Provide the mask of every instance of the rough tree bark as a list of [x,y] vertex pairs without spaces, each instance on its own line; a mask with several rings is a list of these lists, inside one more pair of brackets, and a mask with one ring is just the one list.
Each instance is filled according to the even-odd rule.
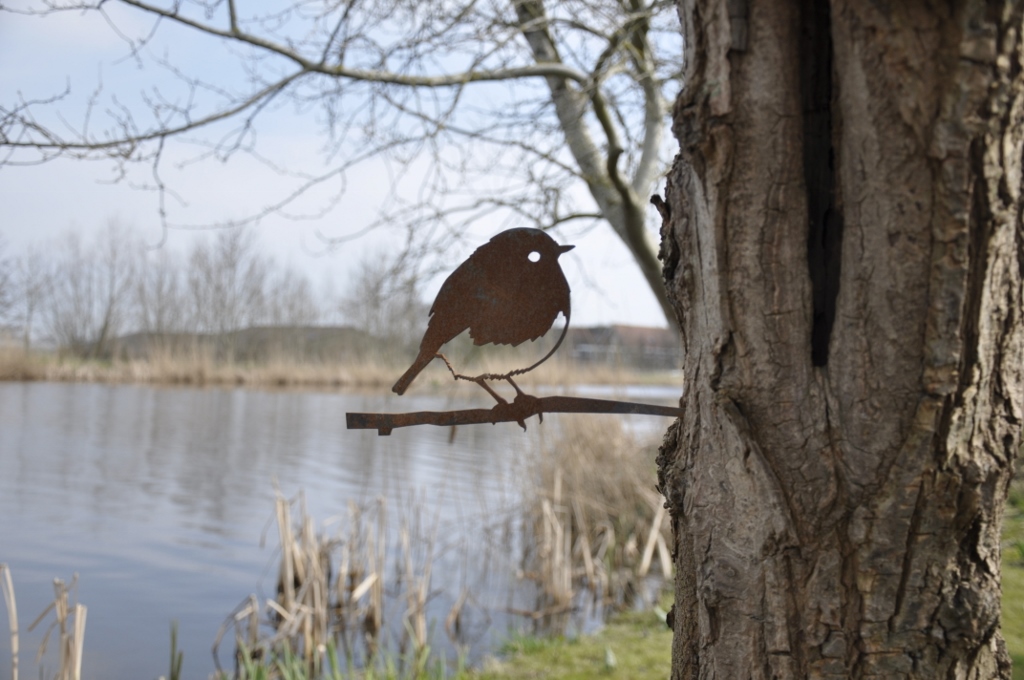
[[673,659],[674,678],[1009,678],[1010,664],[1000,633],[1000,525],[1024,408],[1021,191],[1024,112],[1021,2],[845,0],[679,0],[686,45],[686,85],[676,104],[673,127],[682,149],[669,176],[662,245],[665,274],[685,345],[685,416],[670,429],[659,457],[659,478],[673,517],[677,571]]

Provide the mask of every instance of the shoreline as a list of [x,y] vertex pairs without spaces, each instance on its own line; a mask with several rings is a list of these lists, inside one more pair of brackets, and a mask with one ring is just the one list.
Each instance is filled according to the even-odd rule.
[[[151,360],[94,360],[60,357],[56,354],[26,353],[19,349],[0,352],[0,382],[48,382],[134,384],[193,387],[231,387],[312,390],[388,389],[405,368],[401,365],[376,362],[316,362],[281,359],[249,363],[217,362],[204,356],[162,357]],[[561,361],[553,361],[515,379],[522,387],[534,389],[555,385],[650,386],[679,386],[681,378],[678,371],[648,371],[601,364],[577,364]],[[463,381],[454,381],[440,362],[426,369],[417,381],[418,391],[450,389],[453,383],[462,387],[471,385]],[[471,370],[483,372],[498,372],[495,368],[484,365]]]

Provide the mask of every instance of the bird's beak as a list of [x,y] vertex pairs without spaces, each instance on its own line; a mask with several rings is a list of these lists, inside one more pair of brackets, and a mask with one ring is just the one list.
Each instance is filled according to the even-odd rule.
[[575,248],[575,245],[565,245],[563,246],[558,246],[557,250],[559,255],[563,254]]

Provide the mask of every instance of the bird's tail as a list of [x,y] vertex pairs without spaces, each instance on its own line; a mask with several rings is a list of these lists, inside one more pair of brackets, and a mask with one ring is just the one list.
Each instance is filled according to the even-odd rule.
[[435,352],[427,352],[422,350],[410,368],[402,375],[392,388],[392,391],[401,396],[408,388],[411,383],[418,375],[430,362],[435,356]]

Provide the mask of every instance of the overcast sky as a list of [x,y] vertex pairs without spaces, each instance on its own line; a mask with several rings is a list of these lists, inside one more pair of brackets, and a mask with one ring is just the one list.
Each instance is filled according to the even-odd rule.
[[[44,19],[5,14],[0,22],[0,100],[6,106],[20,96],[28,99],[54,95],[70,83],[71,95],[54,111],[77,125],[82,120],[87,96],[102,82],[107,99],[113,93],[130,106],[144,89],[175,87],[166,74],[154,68],[140,69],[127,55],[125,44],[100,15],[66,15]],[[54,244],[71,229],[84,234],[95,233],[113,219],[135,230],[147,243],[158,244],[162,238],[156,193],[131,187],[151,182],[143,168],[116,184],[110,163],[57,160],[39,166],[0,167],[0,231],[14,254],[31,243]],[[298,221],[271,215],[256,226],[262,246],[279,261],[305,271],[318,287],[331,280],[335,291],[344,291],[355,262],[394,247],[399,231],[378,230],[332,251],[316,235],[339,236],[356,232],[373,219],[388,190],[389,174],[383,164],[372,164],[349,176],[344,201],[322,218]],[[573,292],[573,326],[617,323],[664,326],[664,318],[625,247],[605,224],[588,230],[564,231],[555,238],[578,247],[561,261]],[[280,179],[256,164],[236,157],[224,163],[215,160],[179,167],[170,162],[162,171],[164,182],[184,198],[183,204],[171,199],[172,221],[183,224],[206,224],[251,214],[280,192]],[[261,131],[260,143],[298,167],[322,165],[321,143],[309,122],[287,110],[280,110]],[[209,63],[211,71],[222,67],[220,56],[183,33],[166,32],[167,45],[153,44],[152,49],[173,49],[172,58]],[[209,231],[170,230],[165,247],[183,249],[195,238],[209,238]],[[117,28],[143,31],[147,28],[133,15],[116,15]],[[508,224],[482,225],[480,242]],[[451,253],[452,267],[469,251]],[[431,298],[441,283],[440,277],[427,288]]]

